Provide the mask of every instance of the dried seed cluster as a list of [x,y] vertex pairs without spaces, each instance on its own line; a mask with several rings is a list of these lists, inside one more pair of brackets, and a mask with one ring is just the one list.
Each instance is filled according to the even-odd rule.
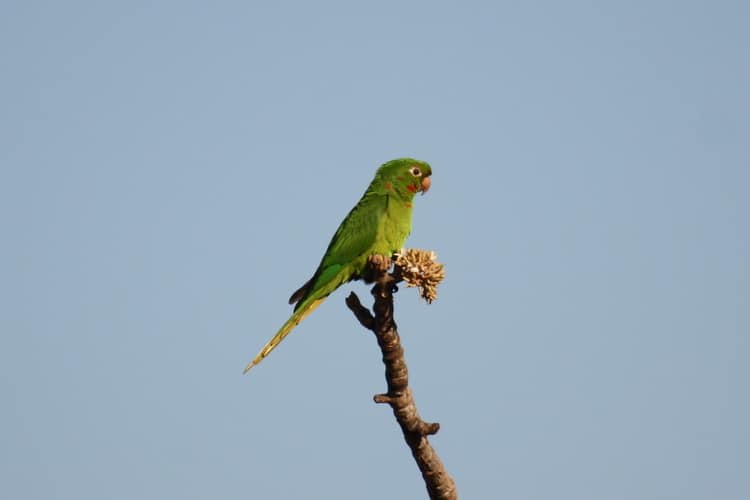
[[418,249],[406,249],[396,254],[395,264],[397,275],[405,281],[408,287],[418,287],[421,295],[428,303],[432,303],[437,297],[437,287],[445,276],[444,266],[436,261],[436,256],[435,252]]

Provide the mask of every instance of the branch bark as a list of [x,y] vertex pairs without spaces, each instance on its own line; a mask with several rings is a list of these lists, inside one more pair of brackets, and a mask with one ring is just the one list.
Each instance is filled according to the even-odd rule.
[[408,371],[396,324],[393,317],[393,295],[399,278],[388,272],[391,260],[381,256],[372,256],[368,270],[369,274],[365,279],[376,282],[371,292],[374,298],[373,314],[362,305],[357,295],[353,292],[346,298],[346,304],[363,326],[374,333],[381,350],[388,390],[386,394],[374,395],[374,402],[390,405],[407,443],[423,477],[430,499],[454,500],[458,498],[455,482],[445,469],[439,457],[426,437],[437,433],[440,427],[439,423],[430,423],[423,421],[419,415],[411,390],[408,386]]

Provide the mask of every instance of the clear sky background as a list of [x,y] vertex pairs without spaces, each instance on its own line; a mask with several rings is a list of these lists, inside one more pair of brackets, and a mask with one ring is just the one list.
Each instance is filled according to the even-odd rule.
[[750,6],[741,1],[515,2],[18,2],[0,7],[0,221],[3,225],[0,252],[0,497],[10,499],[425,499],[422,481],[389,409],[371,401],[385,386],[379,350],[342,302],[351,289],[369,301],[367,286],[347,284],[303,323],[263,364],[244,377],[240,371],[291,313],[286,298],[311,275],[337,225],[362,194],[378,165],[394,157],[413,156],[433,164],[433,189],[415,202],[414,229],[407,246],[434,249],[448,271],[437,302],[426,306],[412,289],[397,293],[396,313],[422,417],[443,424],[433,442],[465,499],[747,500],[750,496],[750,226]]

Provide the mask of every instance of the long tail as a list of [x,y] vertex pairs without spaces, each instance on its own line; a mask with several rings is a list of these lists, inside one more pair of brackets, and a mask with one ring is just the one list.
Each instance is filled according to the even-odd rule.
[[251,368],[258,364],[288,335],[291,330],[295,327],[308,315],[314,310],[324,301],[326,297],[311,300],[309,304],[298,308],[274,336],[266,344],[253,360],[245,367],[243,374],[248,372]]

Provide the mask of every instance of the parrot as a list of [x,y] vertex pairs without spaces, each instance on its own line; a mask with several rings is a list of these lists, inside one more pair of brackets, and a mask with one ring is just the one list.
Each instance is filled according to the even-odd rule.
[[244,374],[258,364],[306,317],[312,312],[333,292],[344,283],[360,278],[365,270],[369,257],[373,255],[385,255],[389,257],[401,249],[411,231],[412,203],[416,192],[426,193],[430,189],[432,170],[428,163],[410,158],[400,158],[386,162],[378,168],[373,179],[359,201],[343,220],[334,234],[315,272],[310,279],[291,295],[288,304],[295,304],[293,313],[244,370]]

